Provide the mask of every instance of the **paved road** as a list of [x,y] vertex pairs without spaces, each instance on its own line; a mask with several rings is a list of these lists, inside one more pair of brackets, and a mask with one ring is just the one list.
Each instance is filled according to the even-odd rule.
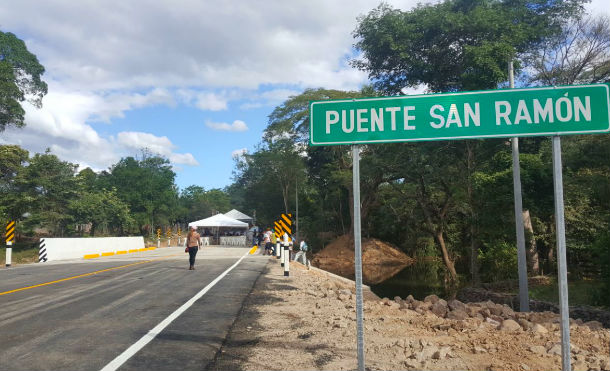
[[[168,248],[102,260],[62,262],[26,265],[0,270],[0,370],[100,370],[141,338],[235,263],[246,253],[248,249],[228,248],[206,248],[198,254],[195,272],[188,270],[188,255],[180,248]],[[238,265],[152,340],[121,366],[118,370],[203,370],[212,361],[242,305],[243,301],[269,259],[258,255],[247,255]],[[73,277],[83,276],[11,293],[4,292]]]

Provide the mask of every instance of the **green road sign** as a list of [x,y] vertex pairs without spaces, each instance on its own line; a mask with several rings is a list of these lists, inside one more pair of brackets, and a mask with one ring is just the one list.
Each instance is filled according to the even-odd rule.
[[366,143],[378,143],[502,137],[543,136],[610,132],[610,110],[609,85],[605,84],[530,88],[518,89],[372,98],[351,100],[319,101],[310,103],[310,144],[314,146]]

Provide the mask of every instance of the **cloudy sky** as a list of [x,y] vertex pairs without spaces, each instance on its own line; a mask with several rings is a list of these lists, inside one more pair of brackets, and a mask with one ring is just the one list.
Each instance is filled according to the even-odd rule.
[[[50,86],[41,110],[26,105],[26,129],[8,129],[0,135],[0,143],[16,143],[33,152],[43,152],[47,147],[62,159],[98,170],[104,170],[124,156],[139,154],[143,148],[169,158],[177,173],[177,184],[182,188],[195,183],[209,189],[232,183],[233,157],[247,151],[252,152],[260,140],[270,112],[288,97],[310,87],[357,89],[366,81],[366,74],[348,67],[348,60],[353,57],[351,33],[356,25],[356,18],[377,6],[378,1],[356,0],[251,1],[213,0],[112,1],[74,0],[21,0],[0,2],[0,31],[16,33],[46,68],[44,78]],[[401,9],[410,9],[418,0],[385,1]],[[594,0],[589,8],[608,13],[608,0]]]

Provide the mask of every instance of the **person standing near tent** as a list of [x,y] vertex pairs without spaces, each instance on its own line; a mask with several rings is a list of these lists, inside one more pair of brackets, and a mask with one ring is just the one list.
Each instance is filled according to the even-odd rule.
[[265,245],[265,252],[266,254],[270,254],[271,252],[271,234],[270,228],[267,228],[264,234],[263,241],[263,242]]
[[189,264],[190,262],[189,270],[194,270],[195,258],[198,250],[200,246],[200,235],[196,231],[195,227],[191,226],[187,235],[187,248],[189,255]]
[[294,260],[298,262],[300,258],[301,260],[302,258],[302,264],[306,266],[308,265],[307,262],[306,254],[308,249],[308,246],[304,239],[300,243],[299,247],[300,251],[295,254]]
[[271,255],[276,255],[276,247],[277,239],[273,229],[271,231],[271,244],[272,242],[271,251]]

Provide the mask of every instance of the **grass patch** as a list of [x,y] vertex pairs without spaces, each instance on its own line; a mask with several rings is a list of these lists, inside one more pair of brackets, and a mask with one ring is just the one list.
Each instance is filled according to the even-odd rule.
[[[591,280],[578,280],[580,281],[568,282],[568,297],[570,306],[583,305],[594,306],[596,293],[600,290],[603,284],[601,281]],[[549,302],[558,304],[559,300],[559,296],[558,285],[556,277],[551,277],[550,283],[547,285],[538,285],[529,287],[529,295],[531,299]],[[511,293],[518,294],[518,289]]]
[[[12,250],[12,265],[30,263],[38,261],[38,254],[39,250],[38,247],[22,246],[16,245]],[[0,247],[0,266],[4,267],[6,263],[6,247]]]

